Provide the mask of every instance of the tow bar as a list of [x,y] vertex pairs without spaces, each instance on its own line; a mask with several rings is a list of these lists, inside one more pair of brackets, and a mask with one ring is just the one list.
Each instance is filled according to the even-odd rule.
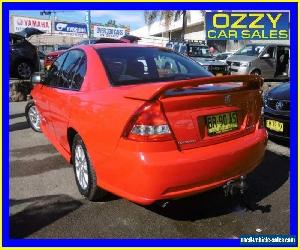
[[226,183],[223,187],[225,197],[236,194],[238,191],[241,194],[243,194],[247,188],[247,185],[245,180],[245,176],[241,176],[240,178],[236,180],[232,180]]

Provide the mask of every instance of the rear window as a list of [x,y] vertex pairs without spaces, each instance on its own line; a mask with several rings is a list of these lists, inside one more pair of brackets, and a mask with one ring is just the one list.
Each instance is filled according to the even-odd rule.
[[105,67],[110,80],[111,84],[116,86],[141,83],[180,80],[211,76],[213,75],[195,61],[189,58],[169,50],[162,48],[125,47],[122,48],[102,48],[97,50],[98,53]]

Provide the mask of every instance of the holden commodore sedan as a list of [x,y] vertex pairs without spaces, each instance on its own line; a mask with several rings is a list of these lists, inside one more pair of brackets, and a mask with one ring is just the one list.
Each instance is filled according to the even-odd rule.
[[35,110],[38,115],[38,127],[67,161],[73,165],[77,185],[80,193],[90,200],[101,199],[107,191],[141,204],[150,204],[156,201],[183,197],[225,185],[243,177],[257,166],[263,158],[268,137],[261,118],[262,99],[260,89],[263,80],[258,76],[229,76],[215,77],[191,59],[165,48],[150,47],[133,44],[97,44],[95,45],[84,45],[70,49],[58,57],[42,80],[36,84],[32,92]]

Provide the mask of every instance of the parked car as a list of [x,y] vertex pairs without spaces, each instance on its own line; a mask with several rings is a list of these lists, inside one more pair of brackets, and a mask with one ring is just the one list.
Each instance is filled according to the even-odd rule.
[[57,50],[55,51],[49,52],[45,57],[44,64],[44,68],[45,70],[49,70],[49,69],[54,61],[55,61],[58,56],[65,52],[65,50]]
[[188,56],[195,60],[197,62],[205,68],[214,74],[219,76],[228,74],[227,63],[219,61],[213,58],[212,54],[210,53],[209,48],[204,41],[186,40],[188,41],[171,41],[167,43],[166,47],[172,49],[177,52]]
[[39,114],[40,128],[44,134],[69,163],[73,164],[77,186],[81,194],[91,200],[103,197],[107,191],[141,204],[150,204],[158,200],[178,198],[194,194],[242,180],[246,174],[254,169],[263,159],[267,138],[267,134],[261,119],[262,98],[259,90],[262,84],[262,78],[255,76],[231,76],[215,77],[194,61],[169,49],[118,43],[75,47],[65,52],[57,58],[43,79],[35,79],[36,84],[31,93]]
[[220,53],[213,57],[215,58],[213,59],[226,63],[227,59],[235,53],[232,52],[222,52],[224,53]]
[[17,33],[10,33],[10,76],[24,79],[28,79],[34,71],[39,71],[39,58],[37,48],[26,39],[34,35],[43,34],[44,32],[34,28],[27,28]]
[[72,47],[73,47],[73,45],[65,44],[61,44],[63,45],[59,45],[53,46],[56,48],[54,49],[60,51],[63,50],[67,50]]
[[123,36],[119,39],[127,43],[138,43],[139,40],[141,40],[141,38],[133,35],[128,35],[128,34]]
[[290,136],[290,83],[282,83],[267,92],[264,97],[264,118],[266,127],[270,137],[278,138],[285,140],[289,140]]
[[249,44],[238,51],[227,60],[229,66],[229,70],[231,74],[252,74],[259,75],[267,79],[278,79],[287,80],[289,77],[289,59],[290,47],[286,45],[276,44]]
[[[109,38],[102,38],[96,39],[92,38],[94,39],[85,39],[73,46],[85,45],[101,43],[124,43],[126,42],[121,40]],[[51,66],[55,59],[64,52],[66,51],[64,50],[56,50],[58,51],[53,51],[47,54],[47,55],[45,58],[45,70],[48,70]]]

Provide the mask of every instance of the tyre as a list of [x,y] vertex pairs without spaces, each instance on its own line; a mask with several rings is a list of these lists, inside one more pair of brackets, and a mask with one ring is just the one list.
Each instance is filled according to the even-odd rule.
[[40,116],[37,109],[35,104],[32,100],[28,102],[25,109],[25,113],[27,121],[27,122],[32,129],[37,132],[41,132],[40,125]]
[[107,193],[106,191],[97,186],[97,180],[95,171],[93,167],[89,156],[84,143],[80,136],[76,134],[73,140],[72,147],[72,160],[75,177],[76,183],[80,193],[90,201],[96,201],[102,199]]
[[21,79],[29,79],[33,72],[33,66],[27,61],[23,60],[16,63],[15,68],[16,72],[16,76]]
[[260,76],[261,74],[260,70],[254,70],[249,74],[254,75]]

